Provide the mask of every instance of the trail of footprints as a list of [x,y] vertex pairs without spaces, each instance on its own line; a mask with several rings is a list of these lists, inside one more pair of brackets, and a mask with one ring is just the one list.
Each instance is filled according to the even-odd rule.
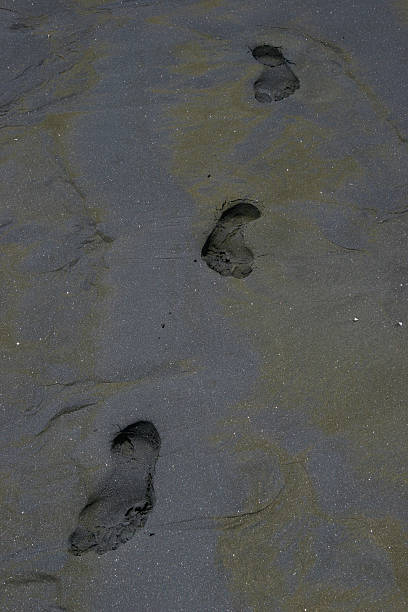
[[[243,231],[246,224],[259,218],[261,214],[255,204],[244,200],[237,200],[230,202],[230,206],[221,216],[202,248],[201,256],[210,268],[223,276],[231,276],[241,279],[247,277],[252,271],[253,253],[244,243],[244,236]],[[265,67],[253,86],[255,99],[262,104],[282,100],[293,94],[300,86],[299,80],[290,67],[291,62],[285,58],[280,48],[265,44],[255,47],[252,51],[252,57]]]
[[[98,555],[114,550],[131,539],[139,528],[144,527],[155,500],[153,481],[156,462],[159,454],[161,442],[160,436],[154,425],[147,421],[138,421],[123,429],[114,438],[111,444],[113,467],[103,483],[90,497],[80,513],[77,526],[70,537],[70,553],[79,556],[93,549]],[[247,224],[260,218],[261,212],[253,202],[239,199],[231,202],[221,215],[202,248],[201,257],[211,269],[223,276],[231,276],[238,279],[244,279],[252,272],[253,252],[245,245],[244,230]],[[287,98],[299,88],[299,81],[279,48],[264,44],[253,49],[252,56],[265,67],[254,85],[255,99],[261,103],[269,103]]]

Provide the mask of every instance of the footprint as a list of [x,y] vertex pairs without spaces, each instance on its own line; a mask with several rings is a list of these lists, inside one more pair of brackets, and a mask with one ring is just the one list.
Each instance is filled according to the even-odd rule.
[[132,538],[138,528],[143,527],[154,504],[153,474],[161,443],[159,434],[152,423],[145,421],[139,421],[123,429],[112,441],[111,449],[114,465],[113,469],[99,490],[93,495],[80,513],[78,526],[70,538],[70,551],[77,556],[94,549],[99,555],[114,549]]
[[255,98],[262,103],[268,103],[284,99],[294,93],[300,86],[299,80],[289,66],[289,62],[281,53],[280,48],[264,44],[253,49],[252,54],[257,61],[266,66],[258,79],[254,84]]
[[223,212],[215,227],[207,239],[202,249],[201,255],[209,267],[223,276],[232,276],[236,278],[244,278],[252,272],[252,264],[254,257],[252,251],[244,245],[243,226],[249,222],[259,218],[261,214],[258,208],[253,204],[244,200],[236,200],[231,202],[232,206]]

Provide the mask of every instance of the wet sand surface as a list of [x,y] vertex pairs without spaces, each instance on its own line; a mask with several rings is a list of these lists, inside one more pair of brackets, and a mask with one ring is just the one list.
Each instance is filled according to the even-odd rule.
[[[407,198],[408,145],[407,74],[408,4],[403,0],[388,2],[260,1],[151,2],[87,0],[3,0],[0,10],[1,85],[0,96],[0,179],[1,317],[1,441],[1,610],[89,612],[120,611],[404,611],[408,606],[407,492],[407,331],[408,327]],[[152,423],[162,439],[154,476],[155,502],[144,524],[129,541],[104,554],[70,555],[68,541],[91,494],[114,471],[111,443],[121,430],[140,420]],[[203,246],[231,202],[250,201],[261,214],[245,226],[245,246],[254,258],[244,279],[219,274],[200,257]],[[299,82],[284,99],[262,103],[253,94],[262,73],[280,92],[288,74]],[[279,48],[286,62],[274,67],[255,60],[251,51],[262,44]]]

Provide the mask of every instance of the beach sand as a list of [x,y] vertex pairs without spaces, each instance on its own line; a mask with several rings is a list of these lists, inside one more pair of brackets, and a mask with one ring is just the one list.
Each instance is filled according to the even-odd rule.
[[[2,610],[15,612],[264,611],[402,611],[408,608],[407,483],[408,300],[407,225],[408,116],[406,112],[408,8],[406,2],[220,0],[194,1],[4,0],[0,12],[1,83],[0,110],[0,195],[2,394],[1,440]],[[154,473],[155,502],[144,525],[128,542],[104,554],[71,555],[68,546],[82,509],[115,464],[110,445],[120,431],[139,420],[153,423],[162,441]],[[261,215],[245,225],[239,238],[253,255],[252,270],[243,278],[221,275],[201,258],[202,247],[226,209],[238,200],[254,203]],[[290,68],[300,84],[283,99],[262,103],[254,97],[254,85],[264,72]],[[251,51],[261,44],[278,47],[289,64],[273,67],[258,62]],[[280,87],[279,73],[265,72]]]

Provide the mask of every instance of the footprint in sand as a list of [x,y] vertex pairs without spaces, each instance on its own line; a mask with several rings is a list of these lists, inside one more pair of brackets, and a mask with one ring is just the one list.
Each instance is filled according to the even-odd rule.
[[258,208],[253,204],[244,200],[234,200],[229,208],[223,212],[215,227],[207,239],[202,249],[201,255],[209,267],[223,276],[232,276],[236,278],[244,278],[252,272],[252,264],[254,257],[252,251],[244,245],[243,226],[252,221],[259,218],[261,214]]
[[70,538],[70,551],[77,556],[94,549],[99,555],[114,549],[132,538],[138,528],[143,527],[154,504],[153,476],[161,442],[159,434],[152,423],[144,421],[139,421],[123,429],[112,441],[111,449],[114,465],[113,469],[99,490],[92,495],[87,504],[80,513],[78,526]]
[[280,48],[265,44],[254,48],[252,54],[255,59],[266,67],[261,74],[259,78],[254,84],[255,97],[258,102],[263,103],[268,103],[285,99],[296,91],[300,86],[299,80],[289,66],[290,62],[285,58],[280,50]]

